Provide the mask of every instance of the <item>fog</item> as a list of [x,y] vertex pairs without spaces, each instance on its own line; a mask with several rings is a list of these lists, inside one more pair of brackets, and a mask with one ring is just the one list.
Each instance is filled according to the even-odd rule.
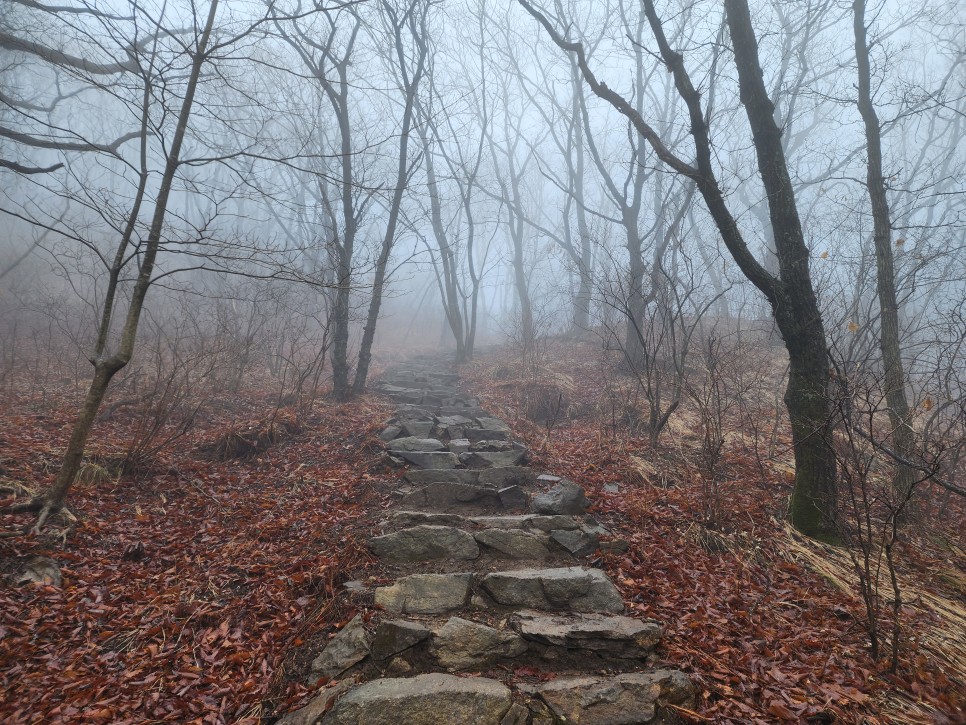
[[[7,379],[52,356],[74,372],[79,393],[91,361],[106,379],[164,341],[221,341],[241,375],[256,358],[278,375],[329,377],[336,399],[365,391],[370,363],[409,351],[446,348],[466,362],[482,344],[509,342],[524,351],[549,336],[574,335],[623,352],[631,368],[648,370],[648,359],[679,383],[689,352],[701,340],[742,329],[759,331],[791,353],[792,379],[809,365],[815,380],[853,370],[876,380],[899,371],[910,401],[961,402],[966,281],[964,169],[966,165],[966,25],[962,3],[944,0],[922,3],[751,2],[749,26],[739,28],[741,3],[680,2],[448,2],[379,0],[357,3],[74,3],[66,7],[14,0],[0,10],[0,168],[4,232],[0,246],[0,340]],[[795,350],[817,346],[828,352],[817,364],[796,361]]]

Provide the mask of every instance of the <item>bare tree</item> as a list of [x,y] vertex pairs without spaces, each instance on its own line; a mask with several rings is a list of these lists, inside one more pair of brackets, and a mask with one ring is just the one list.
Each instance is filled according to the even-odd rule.
[[768,202],[770,223],[774,232],[779,266],[778,275],[770,273],[751,253],[714,172],[710,130],[701,97],[684,64],[684,56],[670,47],[664,26],[651,0],[643,0],[643,8],[662,61],[672,76],[678,94],[686,106],[695,153],[694,165],[673,153],[664,140],[624,97],[599,81],[589,64],[581,43],[567,40],[549,19],[526,0],[519,0],[561,49],[573,54],[591,91],[626,116],[667,167],[695,182],[728,250],[744,274],[767,297],[789,354],[790,370],[785,399],[790,414],[797,475],[790,508],[791,521],[802,533],[821,538],[835,537],[836,499],[836,468],[828,445],[832,413],[828,390],[830,368],[824,326],[809,271],[809,257],[781,139],[782,133],[774,118],[774,106],[764,84],[758,57],[758,43],[746,0],[726,0],[725,9],[740,90]]
[[[146,52],[135,56],[130,62],[137,63],[136,72],[143,80],[143,100],[139,110],[141,127],[138,133],[140,144],[139,181],[125,227],[108,267],[109,279],[102,301],[101,314],[91,358],[94,374],[76,419],[58,474],[50,488],[42,495],[22,505],[16,506],[14,510],[39,512],[35,529],[39,531],[51,513],[60,511],[81,465],[88,435],[112,379],[131,360],[145,298],[154,278],[155,264],[161,244],[166,216],[176,174],[182,161],[181,154],[200,78],[211,49],[209,45],[218,11],[218,0],[212,0],[202,23],[194,28],[192,39],[182,47],[190,61],[174,130],[167,146],[164,165],[146,237],[141,245],[136,243],[135,233],[142,206],[146,199],[149,174],[147,157],[151,119],[151,98],[160,63],[156,42],[149,44]],[[131,261],[137,259],[137,274],[124,310],[124,299],[119,297],[118,290],[122,274]],[[113,317],[123,312],[124,318],[115,349],[111,352],[110,345]],[[39,55],[58,61],[66,54],[54,49],[36,49]],[[156,40],[163,30],[160,26],[152,36]]]

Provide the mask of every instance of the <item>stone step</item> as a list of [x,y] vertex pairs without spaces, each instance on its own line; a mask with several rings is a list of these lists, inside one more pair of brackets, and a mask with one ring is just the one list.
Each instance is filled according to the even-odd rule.
[[529,642],[531,649],[540,651],[541,655],[550,659],[558,659],[560,649],[585,655],[596,654],[608,661],[614,658],[644,660],[651,657],[663,634],[663,629],[657,622],[618,615],[566,613],[552,614],[531,610],[520,610],[511,615],[509,622],[511,628]]
[[417,487],[412,490],[399,492],[400,497],[399,506],[408,509],[415,509],[431,512],[444,512],[472,507],[477,510],[498,511],[503,509],[496,487],[475,484],[447,481],[439,481]]
[[550,719],[542,722],[580,723],[587,725],[649,725],[680,722],[673,712],[668,712],[664,707],[672,705],[693,709],[695,701],[695,688],[687,676],[677,670],[661,669],[648,672],[627,673],[604,677],[589,676],[560,678],[538,685],[524,685],[517,689],[531,695],[548,708]]
[[[663,631],[659,623],[623,616],[624,603],[612,581],[600,569],[561,565],[595,549],[608,531],[585,513],[590,503],[581,487],[557,476],[537,475],[526,465],[527,448],[513,441],[509,425],[481,408],[478,398],[459,392],[451,363],[436,356],[413,360],[384,376],[378,387],[399,405],[380,435],[391,456],[410,463],[395,509],[368,547],[402,573],[429,565],[437,572],[462,570],[455,573],[413,573],[385,586],[357,589],[353,599],[365,608],[370,600],[383,611],[356,616],[332,638],[313,663],[309,686],[323,678],[334,680],[308,706],[281,719],[285,725],[479,724],[484,725],[621,725],[671,723],[676,717],[665,705],[694,706],[694,687],[679,671],[648,669]],[[499,680],[478,676],[499,671]],[[552,677],[530,677],[541,670]]]
[[357,685],[348,680],[326,687],[309,705],[282,718],[279,725],[446,725],[454,723],[470,725],[550,725],[554,723],[572,723],[586,725],[667,725],[678,720],[668,705],[692,709],[695,702],[695,688],[682,672],[666,669],[601,676],[565,677],[537,685],[521,684],[512,689],[498,680],[476,676],[462,677],[444,673],[377,679]]
[[439,725],[446,723],[461,723],[483,725],[499,725],[513,705],[509,688],[495,680],[479,677],[463,678],[441,673],[432,673],[409,678],[390,678],[374,680],[353,688],[337,700],[328,712],[318,722],[324,725]]
[[619,592],[604,572],[596,569],[575,566],[571,567],[544,569],[524,569],[489,573],[481,578],[480,587],[496,605],[505,607],[560,611],[622,613],[625,607]]
[[451,574],[415,574],[398,579],[395,583],[389,586],[376,588],[374,596],[375,605],[395,614],[438,614],[462,609],[469,601],[474,575],[470,573],[455,573]]
[[517,528],[486,528],[479,530],[463,519],[462,525],[474,530],[468,531],[455,525],[437,522],[424,522],[372,538],[368,543],[370,550],[379,558],[395,564],[412,564],[436,561],[454,562],[475,560],[481,557],[487,561],[504,559],[522,561],[545,565],[554,561],[565,564],[570,563],[577,547],[571,544],[571,539],[590,541],[596,547],[596,540],[579,531],[557,530],[547,532]]
[[459,458],[456,454],[446,451],[391,451],[392,455],[403,459],[411,464],[423,469],[443,470],[444,469],[454,469],[460,463]]
[[[654,660],[654,650],[662,635],[662,629],[657,623],[637,620],[629,617],[595,614],[568,614],[554,615],[533,611],[521,611],[502,621],[478,621],[479,613],[463,614],[442,619],[417,620],[384,618],[373,627],[367,674],[404,671],[411,672],[441,669],[448,671],[483,671],[497,665],[515,669],[526,666],[557,672],[584,673],[636,669]],[[352,664],[358,663],[360,658],[353,657]],[[336,646],[334,639],[327,650]]]
[[482,671],[498,666],[507,669],[529,668],[550,671],[558,675],[638,670],[649,662],[662,633],[660,625],[621,616],[570,613],[554,615],[533,611],[515,612],[508,620],[480,619],[481,613],[441,618],[425,617],[418,620],[389,617],[375,618],[367,626],[359,614],[333,637],[312,664],[308,681],[311,686],[321,678],[332,679],[359,677],[370,679],[390,673],[412,674],[442,669],[449,672]]
[[422,524],[369,539],[368,545],[371,551],[379,558],[395,563],[408,563],[445,560],[472,560],[479,557],[480,549],[474,535],[454,526]]

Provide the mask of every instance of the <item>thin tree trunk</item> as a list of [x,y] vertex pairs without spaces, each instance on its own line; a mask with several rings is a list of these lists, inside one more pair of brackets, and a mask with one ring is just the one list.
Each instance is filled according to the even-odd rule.
[[[101,329],[98,333],[96,356],[94,360],[95,371],[84,402],[79,411],[57,477],[48,491],[39,499],[28,504],[29,510],[40,510],[35,530],[39,530],[50,514],[63,508],[68,493],[82,464],[86,443],[95,419],[113,377],[128,364],[133,355],[139,321],[146,295],[151,283],[174,176],[180,164],[180,153],[186,133],[200,74],[206,58],[206,53],[218,6],[218,0],[212,0],[206,23],[193,56],[191,69],[176,127],[169,150],[139,271],[132,293],[117,353],[106,360],[103,356],[110,320],[110,310],[105,308]],[[138,200],[133,208],[136,212]]]
[[[853,0],[853,24],[858,75],[858,107],[864,123],[867,153],[867,187],[870,200],[874,227],[873,234],[877,279],[877,291],[880,313],[880,349],[883,361],[885,393],[896,451],[905,460],[913,460],[915,443],[906,391],[899,336],[899,304],[897,299],[892,241],[892,227],[882,167],[881,128],[871,94],[871,73],[865,16],[866,0]],[[904,497],[916,481],[916,474],[909,466],[897,464],[893,483],[898,494]]]

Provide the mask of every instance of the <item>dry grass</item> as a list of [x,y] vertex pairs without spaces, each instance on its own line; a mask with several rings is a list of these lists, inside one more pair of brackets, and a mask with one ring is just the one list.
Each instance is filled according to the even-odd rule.
[[[966,690],[966,608],[963,604],[924,588],[921,583],[899,571],[898,576],[905,606],[911,608],[920,616],[916,634],[917,649],[943,666],[946,676]],[[844,592],[854,594],[858,589],[858,578],[848,554],[842,550],[807,539],[796,533],[789,524],[784,524],[785,535],[776,548],[786,559],[804,565]],[[895,691],[890,693],[885,704],[894,723],[936,723],[935,710],[922,702],[913,701],[906,693]],[[965,553],[954,546],[960,556]]]

